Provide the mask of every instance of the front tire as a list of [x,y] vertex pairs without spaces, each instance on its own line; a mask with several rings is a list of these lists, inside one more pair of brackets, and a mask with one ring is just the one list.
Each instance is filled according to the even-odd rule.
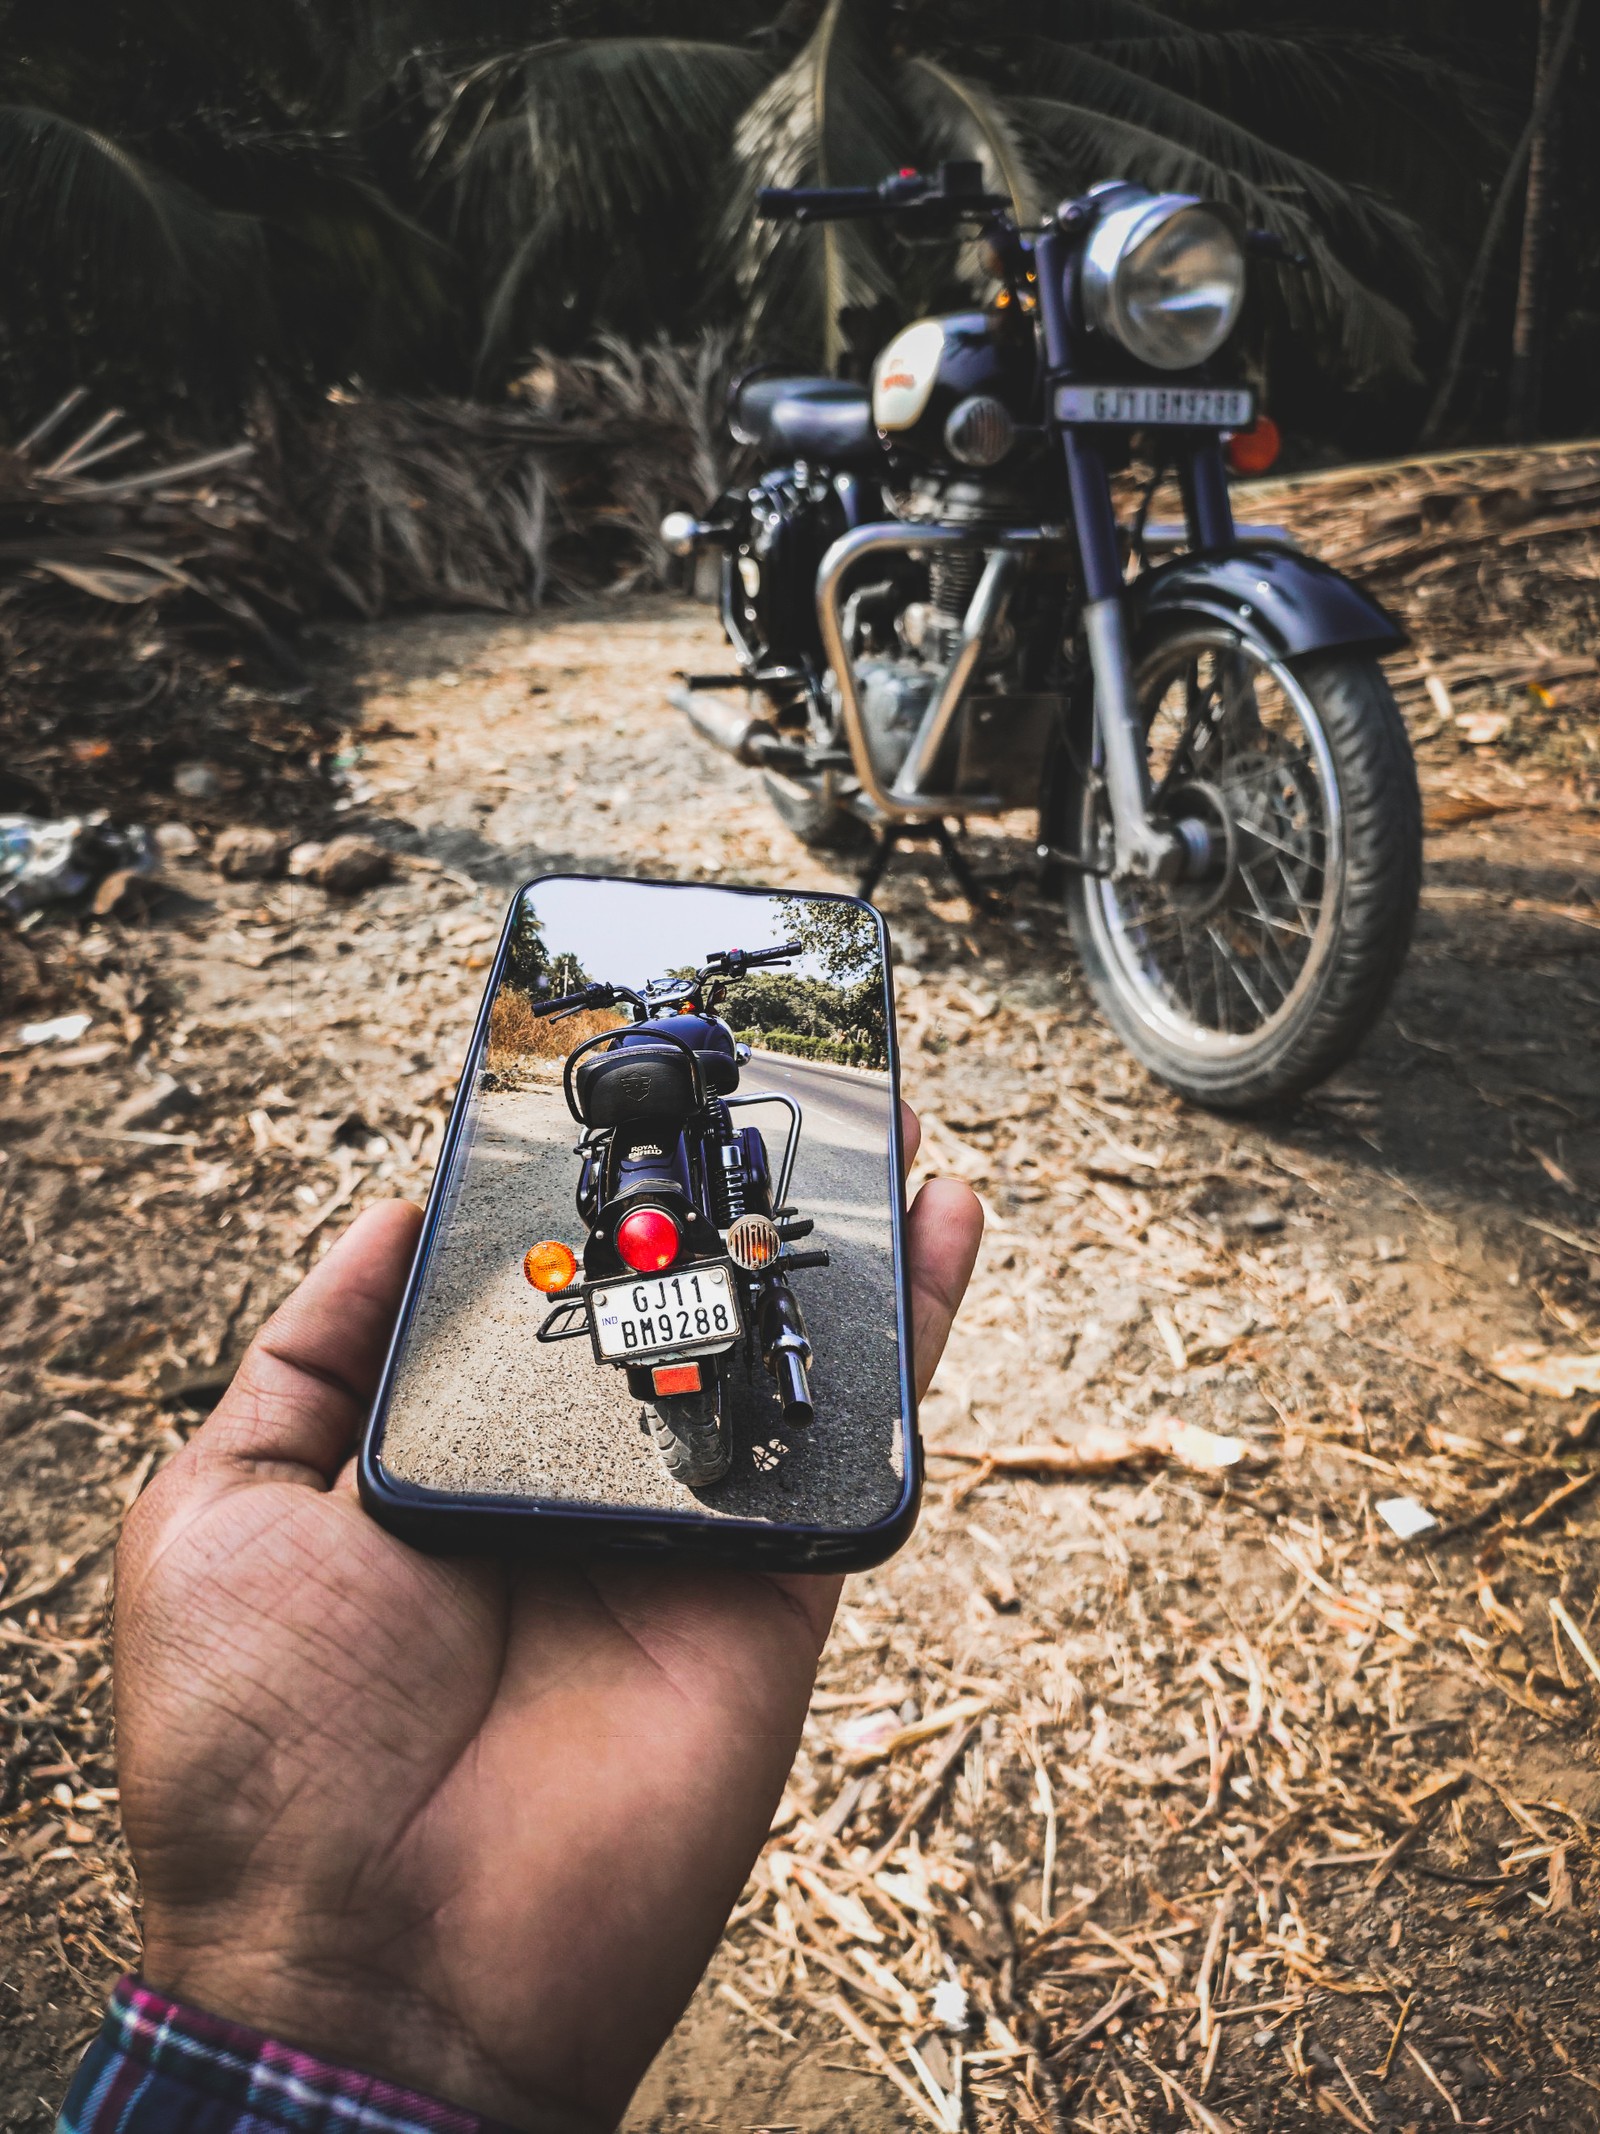
[[646,1411],[650,1434],[671,1478],[690,1489],[702,1489],[724,1479],[730,1469],[732,1454],[731,1427],[723,1407],[720,1382],[704,1392],[660,1398]]
[[[1156,801],[1214,818],[1226,857],[1214,882],[1176,885],[1077,873],[1068,881],[1067,912],[1087,981],[1101,1011],[1140,1062],[1181,1096],[1212,1109],[1239,1113],[1291,1099],[1330,1075],[1353,1054],[1382,1010],[1405,961],[1420,890],[1421,807],[1409,740],[1389,686],[1374,659],[1335,651],[1281,662],[1236,633],[1198,619],[1136,653],[1135,685]],[[1076,850],[1090,863],[1109,867],[1110,827],[1103,791],[1092,775],[1079,783]]]

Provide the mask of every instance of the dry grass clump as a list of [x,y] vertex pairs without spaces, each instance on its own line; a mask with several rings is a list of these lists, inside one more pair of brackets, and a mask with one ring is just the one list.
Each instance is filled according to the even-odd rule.
[[612,1010],[589,1010],[555,1022],[535,1016],[531,998],[520,989],[507,985],[500,988],[491,1009],[486,1063],[491,1072],[503,1076],[534,1060],[563,1060],[576,1045],[601,1032],[622,1026],[625,1018]]

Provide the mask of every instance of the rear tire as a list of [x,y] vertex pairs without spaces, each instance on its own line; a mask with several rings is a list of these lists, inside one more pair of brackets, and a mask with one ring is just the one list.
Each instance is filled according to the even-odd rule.
[[872,844],[871,828],[849,809],[827,795],[825,790],[776,772],[762,772],[762,781],[773,808],[787,828],[810,849],[839,853],[864,854]]
[[[1157,755],[1161,709],[1186,658],[1242,660],[1258,673],[1251,701],[1264,692],[1283,713],[1279,735],[1257,725],[1255,758],[1245,748],[1228,763],[1225,748],[1197,760],[1195,790],[1224,799],[1241,763],[1279,764],[1305,822],[1322,821],[1300,840],[1255,797],[1237,818],[1236,850],[1252,859],[1213,911],[1185,917],[1184,894],[1077,873],[1067,883],[1066,909],[1088,984],[1101,1012],[1140,1062],[1182,1097],[1217,1111],[1245,1112],[1294,1098],[1330,1075],[1353,1055],[1388,1001],[1407,954],[1420,888],[1422,811],[1409,739],[1388,684],[1376,660],[1334,652],[1281,663],[1215,625],[1199,622],[1136,653],[1136,695]],[[1204,961],[1216,948],[1224,965],[1267,912],[1263,961],[1233,954],[1245,977],[1217,1015],[1218,992],[1207,1003]],[[1077,804],[1077,849],[1087,857],[1108,848],[1104,801],[1085,783]],[[1271,782],[1247,768],[1232,792],[1261,794]],[[1268,998],[1263,969],[1286,979],[1278,1001]],[[1246,992],[1252,985],[1263,997],[1255,1028]],[[1282,946],[1298,939],[1308,944],[1297,966]]]
[[701,1489],[722,1480],[728,1472],[732,1456],[731,1427],[723,1410],[720,1384],[704,1392],[659,1399],[647,1413],[650,1434],[671,1477],[689,1489]]

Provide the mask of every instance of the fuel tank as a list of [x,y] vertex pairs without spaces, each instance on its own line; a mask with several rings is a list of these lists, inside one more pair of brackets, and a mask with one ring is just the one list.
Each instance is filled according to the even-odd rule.
[[732,1031],[718,1016],[685,1012],[652,1017],[644,1022],[629,1026],[622,1035],[617,1049],[659,1043],[662,1037],[673,1038],[695,1050],[708,1097],[731,1095],[739,1086],[739,1070]]
[[873,370],[873,419],[886,444],[896,452],[929,461],[984,466],[999,464],[1013,450],[1015,427],[1031,420],[1036,396],[1037,356],[1032,326],[1016,312],[989,308],[922,319],[903,329],[882,351]]

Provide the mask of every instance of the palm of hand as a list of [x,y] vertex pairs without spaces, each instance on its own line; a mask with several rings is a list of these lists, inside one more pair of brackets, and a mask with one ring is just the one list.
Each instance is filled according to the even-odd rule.
[[[834,1581],[615,1564],[534,1568],[424,1558],[367,1520],[345,1464],[386,1340],[414,1236],[414,1213],[395,1205],[370,1213],[265,1330],[215,1417],[135,1507],[118,1565],[118,1728],[123,1817],[145,1892],[146,1977],[159,1988],[292,2041],[526,2127],[611,2125],[693,1989],[768,1825],[795,1746],[836,1590]],[[919,1297],[931,1368],[976,1246],[976,1214],[962,1188],[930,1188],[946,1205]]]

